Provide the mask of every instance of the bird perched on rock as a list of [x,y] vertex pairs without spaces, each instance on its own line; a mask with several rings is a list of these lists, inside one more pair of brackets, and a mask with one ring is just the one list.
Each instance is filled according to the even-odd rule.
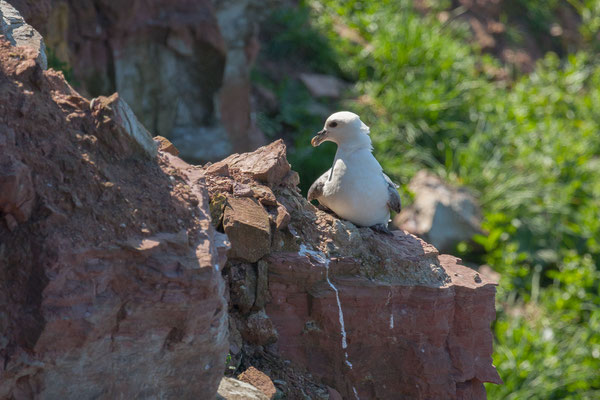
[[310,142],[315,147],[326,141],[334,142],[338,146],[332,167],[316,180],[309,189],[307,197],[309,201],[316,199],[323,206],[332,211],[340,217],[348,220],[359,226],[371,227],[376,230],[390,233],[387,228],[390,216],[390,210],[401,212],[401,202],[397,187],[383,171],[381,166],[372,154],[372,146],[369,127],[362,122],[357,114],[345,111],[332,114],[327,120],[323,129]]

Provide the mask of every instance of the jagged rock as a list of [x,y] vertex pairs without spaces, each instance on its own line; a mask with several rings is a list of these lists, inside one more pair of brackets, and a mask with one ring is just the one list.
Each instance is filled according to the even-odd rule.
[[232,400],[271,400],[264,393],[251,384],[231,378],[223,377],[219,385],[217,399]]
[[319,74],[302,73],[300,76],[300,80],[305,84],[312,96],[317,97],[324,97],[339,98],[345,86],[343,82],[334,76]]
[[276,229],[280,230],[286,228],[292,218],[284,206],[278,204],[275,217],[275,221]]
[[269,252],[271,243],[271,234],[268,214],[264,209],[255,199],[246,197],[242,198],[228,197],[223,217],[223,224],[225,232],[228,236],[232,244],[229,257],[233,259],[238,259],[252,263],[257,261]]
[[278,333],[271,320],[267,314],[262,310],[248,316],[245,320],[245,325],[240,331],[244,339],[249,343],[256,345],[263,346],[274,343],[278,340]]
[[51,0],[11,0],[10,3],[13,7],[17,9],[23,18],[32,26],[37,28],[45,23],[50,15],[51,9]]
[[273,399],[275,396],[277,391],[271,379],[267,375],[252,366],[238,376],[238,379],[243,382],[249,383],[258,389],[266,395],[269,399]]
[[159,150],[168,153],[172,155],[177,156],[179,155],[179,150],[167,139],[161,136],[155,136],[154,139],[157,145]]
[[243,343],[241,335],[237,328],[236,323],[231,314],[229,316],[229,330],[230,354],[234,357],[239,354],[242,348]]
[[415,193],[414,203],[394,218],[394,225],[400,227],[429,241],[441,251],[452,251],[459,242],[471,240],[475,234],[482,233],[481,226],[481,212],[477,201],[465,188],[456,188],[449,185],[436,176],[422,169],[412,180],[409,185],[410,190]]
[[127,103],[120,97],[118,93],[114,93],[111,97],[106,97],[102,96],[92,100],[90,107],[94,115],[100,123],[109,125],[110,129],[102,129],[99,131],[109,133],[105,135],[98,135],[99,138],[103,140],[114,150],[117,155],[129,156],[136,153],[145,155],[151,158],[156,157],[158,147],[150,134],[142,124],[137,119],[135,115]]
[[247,176],[260,182],[266,183],[271,185],[276,184],[280,184],[290,171],[291,167],[286,158],[286,148],[282,140],[280,139],[251,153],[239,154],[234,154],[219,162],[211,165],[210,169],[219,170],[227,166],[228,170]]
[[18,11],[10,4],[4,0],[0,0],[0,35],[4,35],[5,37],[12,45],[26,47],[32,49],[36,55],[35,59],[42,69],[48,69],[47,61],[46,50],[43,38],[35,29],[26,22]]
[[233,193],[235,197],[249,197],[253,196],[253,191],[250,187],[249,185],[244,184],[236,182],[235,182],[233,186]]
[[[411,399],[435,399],[485,398],[484,382],[501,382],[491,360],[493,336],[489,327],[495,316],[494,302],[495,284],[475,271],[461,265],[457,258],[440,254],[435,247],[404,231],[394,231],[393,235],[379,234],[368,228],[360,228],[317,209],[306,201],[289,182],[290,173],[286,173],[284,178],[271,179],[270,186],[279,206],[266,206],[273,219],[280,206],[290,217],[289,223],[275,228],[270,249],[258,261],[258,276],[266,269],[269,282],[256,285],[255,312],[232,314],[244,340],[243,356],[263,363],[264,371],[269,370],[271,378],[291,382],[285,392],[293,398],[310,389],[312,399],[328,394],[326,386],[310,386],[306,382],[327,383],[344,398]],[[222,179],[232,186],[242,183],[251,187],[259,180],[264,180],[267,173],[247,173],[250,168],[267,160],[270,169],[287,166],[283,144],[274,143],[253,153],[234,155],[221,162],[219,168],[228,168],[229,177],[217,176],[205,170],[208,187],[223,187]],[[310,372],[301,379],[288,379],[291,367]],[[274,346],[267,344],[271,328],[278,333]],[[278,349],[275,355],[266,350],[270,346]],[[211,196],[224,195],[212,189]],[[230,300],[235,308],[237,300],[233,296]],[[289,366],[280,360],[291,360]],[[237,244],[232,240],[233,252]],[[276,175],[283,176],[284,169]]]
[[[8,187],[4,179],[0,194],[4,214],[8,198],[12,215],[29,219],[10,230],[0,222],[0,399],[84,399],[97,398],[213,398],[222,376],[227,349],[227,307],[224,296],[225,287],[219,267],[224,265],[226,245],[222,236],[210,225],[207,190],[200,170],[163,151],[154,160],[135,153],[123,158],[109,142],[115,130],[91,111],[89,103],[64,82],[62,74],[36,66],[34,53],[0,39],[0,158],[10,161]],[[35,192],[35,205],[32,209],[24,199],[31,199]]]
[[266,206],[276,206],[277,202],[276,198],[271,189],[265,186],[254,186],[252,189],[253,195],[258,199],[260,203]]

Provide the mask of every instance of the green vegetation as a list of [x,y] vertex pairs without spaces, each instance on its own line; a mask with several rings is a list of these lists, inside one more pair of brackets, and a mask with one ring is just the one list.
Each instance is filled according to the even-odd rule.
[[[456,250],[465,260],[489,264],[502,275],[497,298],[498,317],[494,327],[496,336],[494,361],[506,385],[487,385],[490,399],[600,399],[600,65],[595,42],[600,26],[600,2],[587,0],[516,2],[535,31],[549,31],[548,25],[557,21],[556,10],[563,6],[579,16],[581,45],[560,57],[551,52],[538,62],[533,73],[507,81],[496,80],[492,72],[500,68],[499,62],[481,52],[470,38],[469,28],[457,20],[441,24],[434,9],[424,14],[413,10],[412,1],[358,1],[322,0],[302,4],[301,10],[281,9],[273,16],[274,26],[286,26],[287,34],[266,46],[270,56],[309,58],[302,65],[310,70],[335,74],[357,84],[343,103],[323,105],[354,110],[371,126],[376,155],[392,178],[405,185],[419,168],[429,168],[452,182],[468,186],[478,193],[484,210],[487,235],[474,238],[478,246],[463,244]],[[322,116],[310,114],[308,105],[314,101],[295,79],[278,80],[258,72],[263,83],[277,94],[282,112],[279,117],[263,115],[262,124],[296,139],[292,165],[300,171],[304,189],[331,162],[331,156],[320,159],[308,147],[309,136],[324,122]],[[360,33],[365,42],[359,45],[341,37],[335,30],[342,24]],[[448,7],[450,3],[436,2],[439,11]],[[334,148],[319,150],[331,154]]]
[[48,64],[48,68],[51,68],[62,72],[65,78],[69,83],[73,85],[77,85],[79,83],[75,81],[72,67],[67,63],[60,60],[53,49],[49,47],[46,47],[46,51]]

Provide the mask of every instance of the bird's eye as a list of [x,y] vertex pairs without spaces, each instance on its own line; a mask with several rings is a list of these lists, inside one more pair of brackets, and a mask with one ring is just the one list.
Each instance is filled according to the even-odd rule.
[[330,128],[334,128],[338,125],[337,122],[333,121],[335,122],[331,122],[329,125]]

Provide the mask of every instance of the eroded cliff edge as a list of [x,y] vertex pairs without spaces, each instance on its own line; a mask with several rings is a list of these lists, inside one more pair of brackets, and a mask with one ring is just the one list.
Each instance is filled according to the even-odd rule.
[[230,333],[230,353],[240,360],[242,368],[258,363],[276,377],[283,374],[266,361],[273,357],[286,359],[310,373],[316,381],[339,391],[344,398],[381,399],[431,399],[485,398],[484,382],[502,383],[491,360],[493,337],[489,326],[495,317],[495,284],[473,270],[461,265],[459,259],[448,255],[440,255],[434,247],[403,231],[395,231],[393,235],[376,233],[368,228],[360,228],[319,210],[304,199],[297,189],[298,177],[285,158],[285,146],[280,140],[253,153],[235,155],[205,168],[211,201],[212,222],[228,234],[232,245],[224,272],[229,287]]
[[[70,87],[59,72],[41,70],[34,50],[13,47],[0,39],[0,356],[0,398],[214,398],[229,350],[231,366],[240,372],[252,364],[268,374],[290,399],[304,391],[318,398],[335,398],[335,390],[347,398],[375,399],[486,398],[482,382],[500,382],[491,360],[492,340],[490,325],[494,317],[494,284],[416,237],[399,231],[389,236],[339,220],[307,203],[297,190],[298,176],[286,161],[284,144],[279,141],[251,153],[236,154],[206,167],[191,166],[180,160],[170,144],[163,142],[159,149],[119,95],[87,101]],[[216,230],[224,230],[232,243],[225,263],[225,237]]]
[[0,399],[182,398],[213,398],[222,375],[227,348],[227,309],[224,296],[225,284],[217,267],[225,262],[224,236],[211,227],[206,186],[198,178],[200,170],[168,154],[157,153],[156,144],[118,95],[88,101],[73,90],[60,73],[40,69],[35,50],[12,46],[0,36]]

